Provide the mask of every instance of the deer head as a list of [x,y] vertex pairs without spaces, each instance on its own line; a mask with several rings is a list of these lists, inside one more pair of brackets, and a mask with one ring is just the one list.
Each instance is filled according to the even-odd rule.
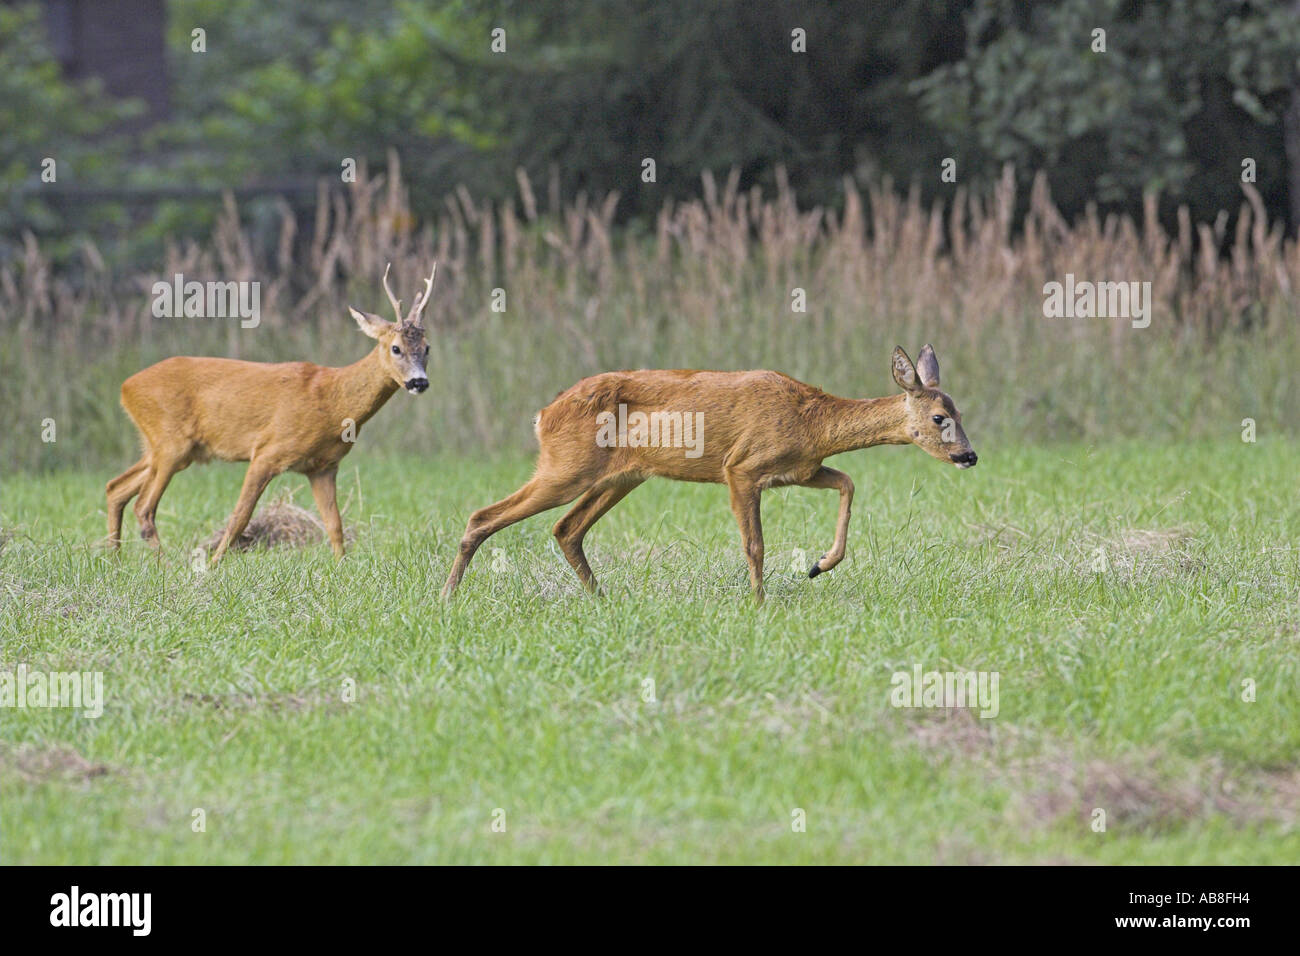
[[423,293],[417,297],[410,311],[403,317],[400,300],[396,298],[387,281],[391,263],[386,268],[383,278],[383,288],[393,308],[396,322],[389,322],[372,313],[368,313],[349,307],[349,311],[363,333],[378,341],[377,352],[382,365],[398,384],[412,394],[423,393],[429,386],[425,364],[429,350],[421,320],[421,314],[430,296],[436,271],[436,262],[427,280]]
[[895,347],[892,358],[893,378],[906,395],[905,406],[904,436],[907,440],[941,461],[950,462],[963,469],[974,466],[978,459],[961,425],[961,416],[950,396],[939,389],[940,380],[938,363],[933,348],[928,344],[923,347],[915,366],[901,347]]

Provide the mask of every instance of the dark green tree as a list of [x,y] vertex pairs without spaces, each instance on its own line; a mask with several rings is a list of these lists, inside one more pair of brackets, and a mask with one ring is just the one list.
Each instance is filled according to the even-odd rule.
[[[967,18],[965,55],[915,84],[926,116],[971,175],[989,177],[1005,162],[1014,162],[1023,173],[1045,168],[1058,203],[1074,214],[1090,199],[1135,210],[1145,189],[1159,190],[1172,202],[1188,202],[1199,219],[1241,203],[1242,160],[1256,160],[1258,187],[1276,214],[1287,210],[1287,171],[1282,122],[1295,91],[1300,43],[1300,19],[1293,3],[1229,3],[1213,0],[979,0]],[[1292,203],[1300,202],[1300,190],[1293,190]]]
[[[97,81],[80,84],[65,80],[49,48],[38,7],[21,5],[0,8],[0,237],[12,244],[24,228],[41,233],[61,225],[61,209],[49,201],[49,193],[58,185],[93,183],[110,175],[121,163],[121,144],[104,136],[109,127],[139,110],[139,104],[125,103],[106,97]],[[55,183],[42,180],[43,162],[54,160]]]

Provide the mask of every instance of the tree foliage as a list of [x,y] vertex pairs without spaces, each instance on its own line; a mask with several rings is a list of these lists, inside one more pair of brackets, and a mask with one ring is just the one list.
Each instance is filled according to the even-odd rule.
[[49,49],[39,12],[34,6],[0,7],[0,196],[0,229],[7,235],[20,228],[46,230],[59,226],[59,213],[41,195],[46,160],[52,160],[57,183],[92,182],[111,173],[122,162],[120,147],[102,134],[113,124],[135,113],[140,105],[108,99],[98,83],[75,84],[64,79]]
[[[1255,160],[1259,187],[1274,216],[1299,203],[1300,129],[1300,13],[1294,0],[1237,3],[1220,0],[621,0],[405,0],[395,3],[360,0],[170,0],[168,48],[174,118],[136,143],[129,160],[106,149],[100,134],[110,113],[58,78],[30,7],[0,10],[1,177],[8,186],[33,176],[32,156],[55,145],[77,170],[111,182],[227,186],[338,176],[344,159],[367,160],[374,169],[396,147],[418,211],[427,211],[461,183],[480,196],[510,194],[520,166],[539,182],[555,176],[565,190],[620,191],[623,216],[652,214],[664,200],[696,193],[702,171],[739,170],[744,185],[771,184],[781,166],[802,198],[835,203],[844,175],[917,183],[928,197],[949,195],[939,165],[950,156],[963,184],[991,180],[1010,161],[1025,174],[1045,168],[1065,215],[1078,216],[1088,201],[1135,212],[1148,189],[1191,206],[1199,219],[1238,205],[1243,158]],[[153,226],[161,233],[207,226],[180,207],[160,207]],[[10,204],[10,220],[52,225]],[[191,30],[206,30],[207,52],[191,51]],[[646,158],[656,160],[656,183],[640,179]],[[1093,49],[1097,29],[1105,30],[1105,53]],[[492,48],[496,29],[504,30],[505,51]],[[1288,165],[1288,127],[1297,153]]]
[[1259,187],[1277,214],[1287,211],[1286,174],[1279,106],[1293,95],[1300,52],[1300,12],[1277,3],[1226,3],[1219,0],[978,0],[967,17],[965,55],[914,84],[928,119],[953,150],[964,151],[968,170],[975,176],[990,176],[1006,161],[1025,171],[1047,169],[1056,201],[1074,214],[1090,199],[1134,210],[1144,191],[1156,190],[1171,200],[1190,204],[1196,217],[1207,218],[1239,204],[1243,159],[1256,159]]

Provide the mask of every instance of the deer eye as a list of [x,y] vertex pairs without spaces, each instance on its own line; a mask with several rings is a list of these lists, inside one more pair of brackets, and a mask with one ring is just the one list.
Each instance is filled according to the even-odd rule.
[[391,350],[394,355],[400,355],[401,351],[400,347],[394,344],[391,349]]
[[932,420],[937,424],[942,425],[945,419],[946,418],[942,415],[935,414],[937,415],[932,416]]

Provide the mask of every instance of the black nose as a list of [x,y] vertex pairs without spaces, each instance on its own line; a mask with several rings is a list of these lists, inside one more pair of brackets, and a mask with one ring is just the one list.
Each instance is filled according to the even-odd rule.
[[973,450],[958,454],[954,454],[950,456],[954,463],[972,466],[976,464],[978,460],[977,454]]
[[421,393],[427,389],[429,385],[428,378],[415,378],[407,381],[406,386],[408,390],[412,389],[419,393]]

